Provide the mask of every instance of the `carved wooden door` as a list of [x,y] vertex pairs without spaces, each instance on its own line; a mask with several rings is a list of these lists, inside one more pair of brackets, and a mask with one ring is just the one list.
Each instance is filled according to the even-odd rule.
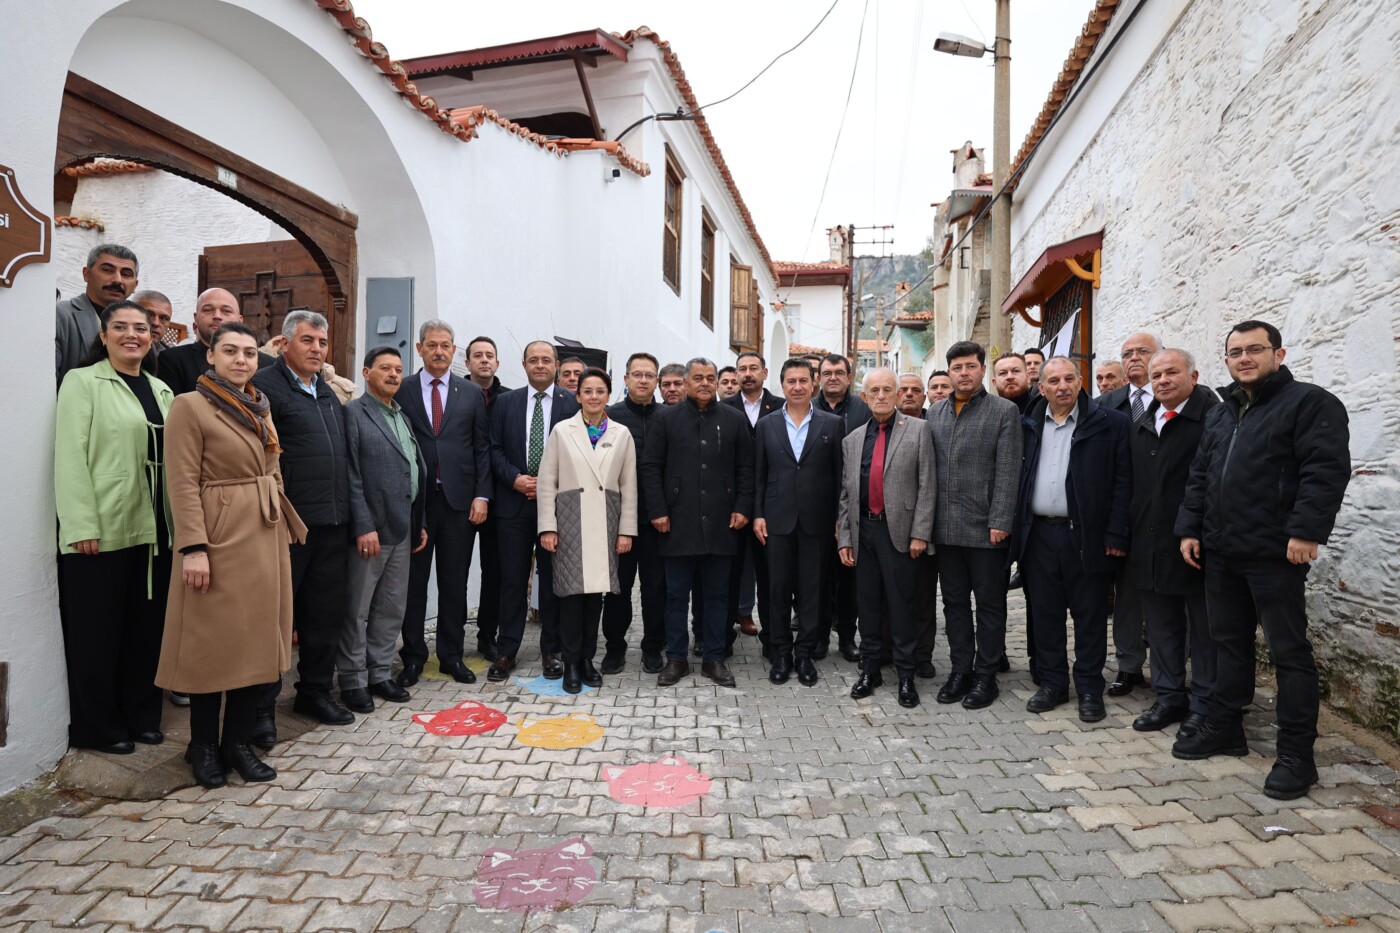
[[214,287],[226,288],[238,298],[245,324],[254,329],[261,344],[281,331],[283,320],[289,311],[304,308],[325,315],[334,328],[329,291],[323,274],[307,250],[294,240],[206,247],[200,259],[199,291]]

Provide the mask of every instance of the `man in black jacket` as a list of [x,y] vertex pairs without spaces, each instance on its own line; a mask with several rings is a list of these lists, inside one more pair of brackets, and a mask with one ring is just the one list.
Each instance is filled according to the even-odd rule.
[[[328,348],[328,323],[324,316],[304,309],[287,314],[282,331],[287,342],[281,359],[267,369],[260,366],[253,379],[254,386],[268,397],[281,448],[280,465],[285,493],[308,529],[305,543],[290,545],[293,598],[293,620],[300,644],[294,710],[329,725],[345,725],[354,721],[353,714],[330,697],[336,653],[343,629],[350,622],[346,567],[350,512],[346,425],[343,407],[330,386],[319,376]],[[253,741],[268,748],[275,740],[273,706],[281,685],[271,684],[260,706]]]
[[[486,520],[476,527],[477,548],[480,576],[477,618],[477,650],[487,661],[494,661],[497,655],[496,643],[499,614],[499,587],[493,582],[500,579],[500,567],[497,529],[494,517],[489,510]],[[487,413],[489,434],[490,413],[496,401],[508,390],[496,376],[500,363],[496,342],[488,336],[477,336],[468,344],[465,353],[470,383],[480,389]],[[464,597],[464,612],[470,608]]]
[[626,638],[633,616],[632,589],[639,579],[643,631],[640,645],[645,673],[657,674],[663,669],[662,654],[666,646],[665,613],[666,584],[664,563],[659,551],[659,534],[650,522],[651,516],[640,483],[640,457],[645,450],[650,426],[662,408],[655,400],[659,363],[650,353],[638,352],[628,358],[624,378],[627,393],[623,400],[607,408],[607,418],[627,427],[632,435],[638,463],[638,534],[630,551],[617,557],[619,592],[607,594],[604,599],[602,626],[606,649],[601,672],[607,674],[620,673],[625,667]]
[[[1205,720],[1206,700],[1214,686],[1215,657],[1208,630],[1202,573],[1182,560],[1174,525],[1184,495],[1188,473],[1200,441],[1206,415],[1220,401],[1210,389],[1198,385],[1194,359],[1185,350],[1165,349],[1152,356],[1150,367],[1154,398],[1142,418],[1131,426],[1129,442],[1133,473],[1133,491],[1130,509],[1131,538],[1125,571],[1139,593],[1152,649],[1152,684],[1157,702],[1132,723],[1135,731],[1157,731],[1172,723],[1184,721],[1177,736],[1191,735]],[[1191,682],[1189,694],[1185,683],[1188,652],[1191,660]]]
[[660,535],[659,551],[666,560],[667,600],[666,605],[667,661],[658,677],[658,686],[672,686],[690,671],[685,655],[688,642],[687,608],[697,572],[702,579],[704,598],[702,673],[721,686],[734,686],[734,679],[724,661],[729,568],[737,548],[734,532],[744,529],[752,515],[753,485],[752,440],[747,422],[739,412],[717,401],[717,368],[712,361],[698,357],[686,364],[687,399],[660,412],[651,426],[640,468],[641,483],[652,525]]
[[[770,606],[769,579],[766,549],[748,528],[736,533],[738,550],[731,565],[726,634],[727,646],[732,646],[736,638],[735,624],[745,635],[758,635],[766,657],[769,649],[768,619]],[[721,402],[745,414],[753,438],[759,420],[778,411],[783,407],[783,399],[770,393],[765,386],[768,372],[764,358],[756,352],[744,351],[735,361],[741,391]],[[755,625],[751,616],[740,617],[741,592],[746,576],[752,586],[756,581],[756,606],[762,631]],[[744,573],[746,566],[752,566],[752,575]]]
[[[824,592],[821,601],[822,616],[819,625],[818,643],[813,658],[819,661],[827,655],[832,627],[837,630],[839,651],[848,662],[859,663],[861,656],[856,640],[857,627],[856,576],[854,568],[846,567],[838,558],[834,537],[828,546],[822,576]],[[852,388],[853,373],[850,361],[844,356],[832,353],[821,359],[818,375],[821,390],[816,401],[817,410],[838,415],[843,421],[843,437],[866,424],[871,418],[870,409]]]
[[1278,680],[1276,764],[1264,784],[1264,793],[1279,800],[1304,796],[1318,777],[1313,758],[1319,708],[1319,680],[1307,626],[1304,590],[1307,572],[1331,533],[1351,472],[1347,411],[1334,395],[1315,385],[1295,381],[1285,365],[1280,331],[1261,320],[1237,323],[1226,339],[1226,364],[1235,382],[1220,391],[1224,403],[1211,412],[1191,470],[1176,526],[1182,554],[1192,566],[1203,566],[1210,633],[1216,648],[1216,687],[1209,699],[1207,721],[1194,735],[1176,740],[1172,754],[1186,760],[1248,753],[1241,718],[1254,693],[1256,628],[1262,624]]
[[[196,340],[164,350],[157,357],[157,375],[176,395],[194,391],[199,378],[210,369],[207,356],[213,333],[224,323],[243,321],[240,304],[232,293],[222,288],[209,288],[198,296],[193,320]],[[273,369],[278,359],[260,351],[258,355],[258,371]]]
[[[813,408],[814,378],[806,360],[792,359],[785,362],[780,374],[786,402],[777,415],[757,421],[755,441],[755,513],[753,533],[767,554],[770,589],[768,604],[774,615],[763,614],[764,629],[772,665],[769,678],[774,685],[786,682],[795,666],[801,684],[812,687],[819,677],[811,656],[818,639],[820,580],[825,543],[834,533],[840,493],[844,431],[838,417]],[[799,631],[795,648],[790,624],[795,596]]]
[[137,286],[139,269],[136,255],[128,248],[114,244],[102,244],[89,251],[82,274],[85,287],[85,293],[57,302],[55,338],[57,384],[61,385],[66,374],[80,364],[94,345],[100,331],[100,313],[110,304],[128,297]]

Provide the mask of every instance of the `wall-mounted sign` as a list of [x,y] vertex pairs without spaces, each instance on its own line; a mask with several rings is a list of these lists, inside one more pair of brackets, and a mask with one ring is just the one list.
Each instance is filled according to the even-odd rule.
[[31,263],[48,261],[50,257],[50,220],[32,207],[19,191],[13,170],[0,164],[0,286],[11,287],[19,269]]

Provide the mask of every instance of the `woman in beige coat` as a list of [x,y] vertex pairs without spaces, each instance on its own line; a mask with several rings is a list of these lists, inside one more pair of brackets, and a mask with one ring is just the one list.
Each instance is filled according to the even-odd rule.
[[637,530],[636,450],[629,429],[606,418],[606,406],[611,393],[611,379],[603,370],[594,368],[582,374],[577,392],[582,411],[554,428],[540,467],[537,487],[538,527],[542,547],[553,554],[554,593],[560,597],[558,615],[564,663],[563,686],[566,692],[578,694],[583,684],[600,687],[603,679],[593,665],[604,593],[618,593],[617,555],[629,552]]
[[[176,549],[182,558],[172,574],[157,685],[191,695],[191,743],[186,755],[198,783],[210,788],[224,785],[226,768],[234,768],[247,781],[271,781],[276,772],[257,758],[249,744],[260,687],[278,680],[290,664],[292,597],[288,543],[305,539],[305,527],[283,494],[276,432],[268,413],[268,402],[249,381],[257,367],[257,342],[250,328],[233,322],[218,329],[208,352],[213,371],[200,377],[196,391],[176,397],[166,424],[166,470]],[[224,704],[222,743],[219,730],[220,701]]]

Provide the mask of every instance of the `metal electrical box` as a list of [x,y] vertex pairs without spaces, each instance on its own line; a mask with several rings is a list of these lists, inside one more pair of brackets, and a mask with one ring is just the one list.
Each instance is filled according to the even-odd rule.
[[[389,346],[400,351],[406,373],[415,371],[420,366],[415,354],[413,311],[414,307],[414,279],[410,277],[388,277],[384,278],[368,278],[366,295],[367,323],[364,351],[383,346]],[[360,361],[354,361],[357,377]]]

